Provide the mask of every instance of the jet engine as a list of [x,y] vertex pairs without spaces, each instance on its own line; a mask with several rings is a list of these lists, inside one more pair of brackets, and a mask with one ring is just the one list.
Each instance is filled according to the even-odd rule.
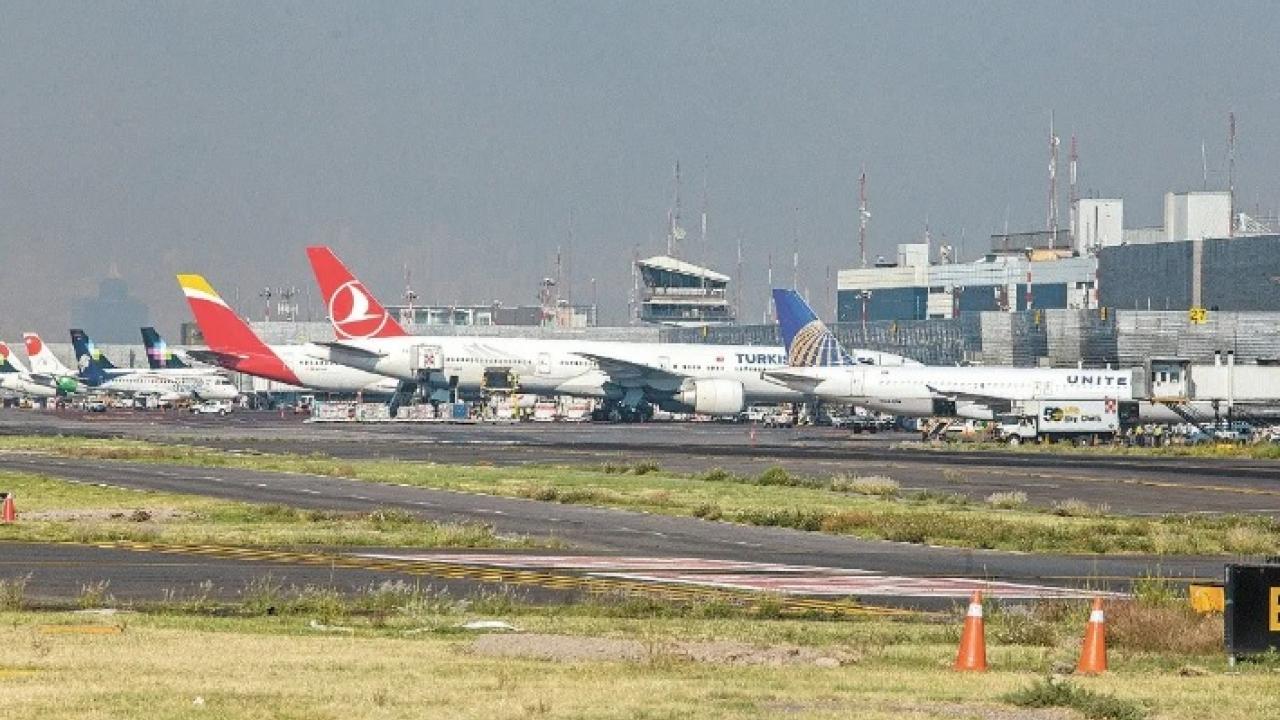
[[745,407],[744,389],[741,382],[723,379],[698,379],[687,382],[677,394],[677,400],[682,404],[692,408],[697,414],[726,415],[740,413]]

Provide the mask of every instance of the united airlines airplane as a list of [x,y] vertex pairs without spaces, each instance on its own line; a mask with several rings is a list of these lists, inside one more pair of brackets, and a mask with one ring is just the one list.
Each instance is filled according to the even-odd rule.
[[1110,400],[1117,403],[1133,401],[1133,371],[994,367],[840,367],[828,362],[832,355],[839,352],[839,342],[796,292],[777,288],[773,292],[781,334],[787,347],[789,368],[767,371],[766,375],[825,400],[855,403],[876,411],[911,417],[957,417],[975,419],[992,419],[1009,411],[1014,402],[1041,400]]

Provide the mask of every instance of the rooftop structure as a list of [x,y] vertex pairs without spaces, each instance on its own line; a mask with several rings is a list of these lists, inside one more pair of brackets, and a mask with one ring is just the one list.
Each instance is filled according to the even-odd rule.
[[734,323],[734,312],[726,290],[731,278],[721,273],[664,255],[637,261],[636,268],[643,284],[639,317],[642,322],[678,326],[726,325]]
[[841,270],[838,275],[837,302],[839,322],[951,318],[968,311],[1009,311],[1051,308],[1086,308],[1096,306],[1093,295],[1096,259],[1092,257],[1061,257],[1058,252],[1046,250],[1009,254],[992,253],[973,263],[934,264],[929,261],[927,244],[899,244],[897,264],[879,263],[874,268]]

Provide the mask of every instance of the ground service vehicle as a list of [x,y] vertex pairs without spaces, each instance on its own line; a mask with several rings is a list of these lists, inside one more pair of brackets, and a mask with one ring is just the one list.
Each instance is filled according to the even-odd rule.
[[1060,440],[1081,443],[1111,440],[1121,431],[1121,416],[1117,402],[1113,400],[1095,400],[1091,401],[1031,401],[1015,404],[1014,412],[999,416],[995,430],[995,437],[1012,445],[1044,439],[1050,441]]

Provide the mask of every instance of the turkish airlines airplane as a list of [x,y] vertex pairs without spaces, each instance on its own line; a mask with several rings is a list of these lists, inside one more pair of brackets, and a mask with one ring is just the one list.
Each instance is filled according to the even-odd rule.
[[239,372],[301,388],[325,392],[384,394],[394,395],[399,390],[399,382],[394,379],[337,364],[316,358],[317,348],[306,345],[267,345],[253,331],[221,298],[203,276],[185,273],[177,278],[209,350],[194,350],[187,353],[193,358]]
[[[603,399],[609,414],[622,419],[642,417],[654,406],[670,411],[722,415],[737,414],[750,403],[802,402],[807,396],[763,372],[786,367],[786,351],[778,347],[592,341],[498,337],[410,336],[327,246],[307,247],[308,256],[337,337],[336,341],[316,343],[321,359],[423,385],[429,391],[448,389],[477,392],[496,379],[514,384],[520,392],[547,396],[562,395]],[[851,365],[901,365],[915,362],[889,353],[858,351],[853,355],[842,352],[836,360]]]

